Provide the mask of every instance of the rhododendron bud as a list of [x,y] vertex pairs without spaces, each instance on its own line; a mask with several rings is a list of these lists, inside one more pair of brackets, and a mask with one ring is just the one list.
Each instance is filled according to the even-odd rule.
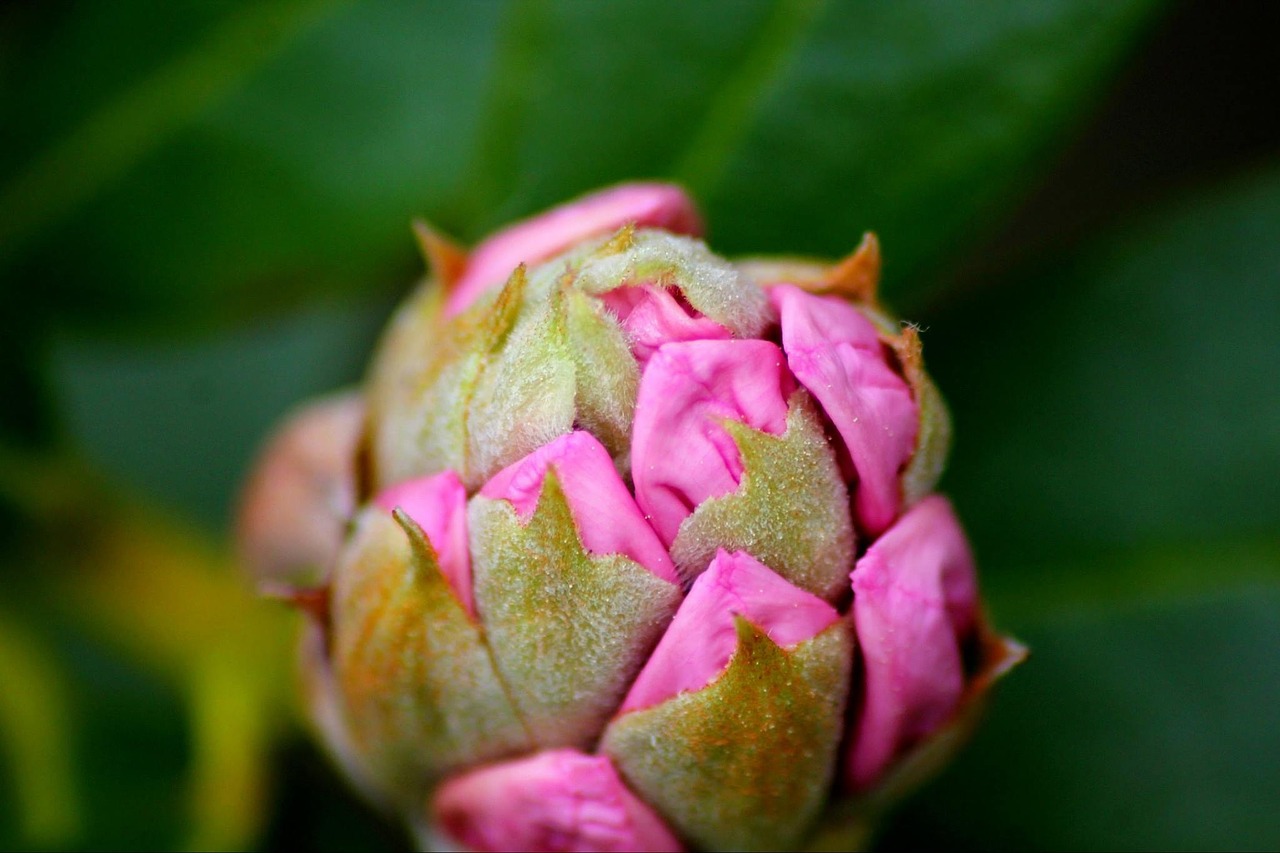
[[[880,249],[872,236],[837,265],[795,260],[728,262],[699,241],[700,217],[678,187],[634,183],[589,196],[491,236],[469,254],[424,225],[417,230],[434,275],[400,308],[378,351],[351,430],[336,430],[321,468],[351,473],[345,538],[319,488],[299,489],[277,445],[254,478],[242,525],[246,559],[313,614],[304,653],[307,695],[317,730],[337,762],[365,796],[407,822],[423,844],[481,850],[772,849],[852,841],[831,835],[837,827],[865,832],[878,812],[945,759],[972,726],[990,683],[1020,658],[1021,649],[992,631],[981,607],[972,553],[950,504],[933,491],[948,452],[949,424],[941,397],[925,372],[919,332],[894,321],[876,299]],[[280,569],[298,561],[315,567],[309,575]]]

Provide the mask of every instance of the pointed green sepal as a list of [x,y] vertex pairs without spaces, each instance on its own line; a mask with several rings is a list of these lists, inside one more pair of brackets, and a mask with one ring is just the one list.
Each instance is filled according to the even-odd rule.
[[854,639],[848,622],[843,618],[816,636],[789,649],[779,647],[754,625],[737,617],[738,646],[725,671],[706,687],[676,696],[656,706],[628,713],[611,722],[601,745],[632,788],[695,847],[711,850],[795,849],[825,805],[835,768],[849,686]]
[[734,493],[706,500],[683,522],[672,547],[672,556],[683,577],[694,577],[708,565],[719,549],[747,552],[799,587],[832,602],[847,590],[853,561],[855,537],[849,508],[849,497],[832,450],[808,394],[799,390],[790,400],[786,433],[777,437],[732,420],[723,424],[740,450],[744,468],[741,484]]
[[[563,301],[553,293],[549,298],[529,300],[499,338],[495,336],[469,400],[466,415],[467,446],[466,467],[463,480],[469,489],[479,488],[491,475],[573,428],[575,413],[576,370],[569,342]],[[522,267],[517,271],[523,283],[524,275]]]
[[469,523],[477,605],[499,671],[522,718],[539,747],[572,746],[590,748],[676,611],[681,596],[679,588],[620,554],[594,555],[584,551],[566,498],[552,468],[547,472],[535,511],[524,526],[509,502],[478,497],[469,504]]
[[576,370],[576,406],[578,423],[597,437],[610,453],[625,475],[629,454],[631,431],[640,376],[640,370],[624,333],[617,323],[603,312],[599,302],[576,290],[566,289],[563,294],[570,347]]
[[371,375],[370,411],[372,476],[369,488],[375,492],[397,482],[446,470],[456,470],[467,485],[473,485],[476,478],[468,474],[468,407],[490,353],[504,341],[516,320],[523,297],[526,276],[520,267],[495,298],[482,300],[458,318],[449,319],[442,314],[444,288],[431,287],[399,311],[381,345]]
[[390,801],[418,804],[427,789],[446,774],[528,749],[530,742],[498,678],[478,625],[470,618],[441,572],[433,549],[420,528],[400,510],[393,516],[372,508],[359,515],[356,529],[341,557],[334,575],[332,656],[337,692],[354,748]]
[[933,491],[945,467],[951,444],[951,423],[948,409],[938,389],[924,369],[921,343],[918,330],[913,326],[906,326],[899,335],[891,336],[888,341],[896,354],[920,411],[920,426],[915,451],[902,476],[904,502],[908,507]]

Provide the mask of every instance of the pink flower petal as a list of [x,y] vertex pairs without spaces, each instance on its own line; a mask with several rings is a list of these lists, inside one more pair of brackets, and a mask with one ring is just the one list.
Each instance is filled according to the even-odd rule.
[[902,751],[932,733],[954,713],[965,688],[965,675],[962,648],[976,626],[978,601],[974,561],[963,531],[947,499],[934,494],[914,506],[866,552],[852,573],[855,627],[864,663],[864,696],[853,738],[848,773],[851,784],[860,789],[874,783]]
[[438,792],[433,803],[436,820],[445,833],[462,846],[475,851],[681,851],[683,847],[657,815],[626,788],[606,756],[588,756],[569,748],[539,753],[523,759],[483,767],[449,781]]
[[738,643],[734,616],[742,616],[765,633],[779,646],[790,647],[818,635],[840,618],[836,610],[820,598],[798,588],[744,552],[727,553],[722,549],[696,581],[622,704],[620,713],[651,707],[684,692],[702,689],[724,671]]
[[601,295],[600,299],[618,318],[631,343],[632,350],[642,367],[661,345],[672,342],[711,339],[727,339],[731,337],[730,330],[696,311],[669,289],[655,284],[644,284],[617,288]]
[[771,297],[780,314],[783,346],[792,373],[816,398],[838,431],[849,453],[858,478],[854,509],[861,526],[874,535],[884,531],[896,518],[902,502],[900,473],[914,451],[919,427],[919,409],[907,382],[889,367],[875,326],[852,306],[838,298],[814,296],[788,284],[770,288]]
[[678,578],[669,554],[643,516],[616,470],[608,451],[588,432],[576,431],[558,438],[494,475],[479,492],[482,497],[509,500],[522,522],[527,522],[534,512],[548,468],[554,467],[584,547],[593,554],[624,554],[661,578],[678,584]]
[[446,316],[455,316],[465,310],[485,291],[504,282],[520,263],[533,265],[556,255],[584,239],[609,233],[629,223],[665,229],[677,233],[699,236],[702,230],[700,218],[692,201],[680,187],[658,183],[626,184],[585,196],[500,231],[477,246],[469,256],[465,269],[446,305]]
[[399,507],[423,530],[436,553],[441,571],[468,613],[475,616],[466,515],[466,491],[457,474],[452,471],[445,471],[436,475],[405,481],[389,487],[375,497],[374,504],[389,512]]
[[670,343],[662,346],[651,358],[642,375],[634,417],[632,452],[632,471],[638,503],[666,545],[673,543],[682,521],[704,500],[735,491],[742,477],[742,460],[736,445],[721,423],[731,419],[775,435],[785,433],[788,398],[796,386],[776,345],[759,339]]

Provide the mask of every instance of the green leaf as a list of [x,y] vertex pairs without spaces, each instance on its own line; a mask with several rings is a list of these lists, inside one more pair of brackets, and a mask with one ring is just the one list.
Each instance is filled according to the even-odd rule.
[[221,335],[190,341],[130,342],[71,334],[61,336],[51,351],[49,372],[55,409],[67,434],[92,463],[125,484],[177,507],[213,527],[226,526],[237,491],[252,460],[254,448],[291,404],[359,379],[377,328],[385,318],[385,306],[377,305],[324,307]]
[[[1280,583],[1273,581],[1199,597],[1090,612],[1080,609],[1019,630],[1034,652],[1029,662],[1003,684],[977,739],[940,781],[920,795],[896,820],[883,846],[911,849],[1270,849],[1280,842],[1273,795],[1280,787],[1280,727],[1275,726],[1275,709],[1280,703],[1280,681],[1273,676],[1280,649]],[[1201,563],[1200,570],[1211,573],[1213,563]],[[1274,555],[1268,570],[1280,568]]]
[[21,687],[0,691],[0,773],[7,769],[13,796],[0,798],[0,815],[4,799],[15,800],[14,814],[7,822],[17,826],[15,837],[0,833],[6,847],[15,846],[19,839],[28,844],[52,847],[66,843],[77,835],[82,820],[72,755],[73,721],[66,675],[41,641],[31,634],[7,613],[0,613],[0,682]]
[[[42,228],[57,221],[131,168],[175,132],[227,94],[308,24],[330,3],[317,0],[299,0],[241,7],[230,11],[188,6],[176,15],[160,10],[161,21],[201,34],[176,55],[159,61],[136,83],[127,72],[109,73],[109,78],[123,78],[119,91],[102,97],[99,104],[85,98],[103,82],[91,81],[87,93],[78,93],[86,112],[57,129],[57,139],[9,176],[0,198],[0,261]],[[54,66],[47,86],[74,81],[73,91],[80,89],[78,73],[84,60],[110,62],[122,45],[109,39],[116,27],[107,4],[87,4],[65,32],[61,42],[41,59],[58,58],[71,69]],[[132,55],[126,69],[153,59],[154,48],[144,48],[141,56]],[[106,12],[106,34],[83,24],[101,19]],[[88,55],[67,49],[91,39]],[[101,47],[110,43],[114,51],[104,57]],[[143,14],[158,11],[139,6],[134,11]],[[125,34],[126,43],[134,43],[136,36]],[[166,45],[167,40],[146,39]]]
[[1280,783],[1274,710],[1280,698],[1273,672],[1280,648],[1280,497],[1273,480],[1280,467],[1279,373],[1274,344],[1280,309],[1273,292],[1280,261],[1280,169],[1186,199],[1164,214],[1120,226],[1093,246],[972,297],[956,301],[926,321],[930,367],[953,406],[958,438],[946,486],[973,536],[989,597],[1000,620],[1032,649],[1030,661],[1002,685],[978,740],[938,786],[913,801],[884,839],[888,847],[1079,848],[1267,848],[1280,842],[1271,801]]
[[[84,56],[50,46],[54,55],[72,54],[76,82],[104,70],[120,87],[84,107],[84,115],[53,128],[42,152],[27,159],[26,171],[56,173],[58,184],[75,184],[76,203],[59,202],[58,215],[40,214],[41,230],[13,225],[4,252],[19,261],[14,280],[38,285],[70,315],[96,323],[128,317],[203,325],[328,288],[366,292],[374,282],[406,281],[414,263],[408,221],[423,212],[442,218],[472,143],[499,4],[382,2],[304,16],[287,34],[271,30],[271,51],[222,49],[221,27],[253,34],[253,20],[284,16],[287,6],[237,7],[239,22],[210,21],[207,39],[178,40],[186,52],[156,60],[153,49],[139,51],[145,74],[111,74],[110,67],[133,62],[126,38],[116,50],[92,50]],[[86,137],[126,137],[128,153],[114,156],[110,181],[89,172],[100,167],[95,158],[76,158],[55,170],[40,163],[67,160],[59,147]],[[33,98],[43,104],[70,87],[65,75],[32,78]],[[61,29],[77,34],[103,9],[73,7]],[[119,9],[111,3],[106,10],[148,33],[147,7]],[[0,193],[45,201],[20,174]],[[158,117],[131,105],[152,90],[145,99],[164,114]],[[171,93],[164,82],[175,74],[184,83]]]
[[[483,231],[592,187],[633,177],[666,176],[687,182],[707,205],[714,244],[727,250],[841,253],[869,226],[885,237],[891,280],[903,285],[999,211],[1074,118],[1152,12],[1152,0],[1089,4],[1045,2],[970,9],[920,1],[876,7],[811,0],[601,4],[554,0],[502,4],[381,2],[332,8],[322,0],[299,0],[297,5],[164,15],[184,35],[165,50],[122,36],[117,49],[85,44],[104,8],[90,4],[70,10],[50,48],[32,51],[48,74],[33,74],[13,107],[57,102],[71,80],[96,82],[12,152],[19,165],[0,181],[8,273],[83,322],[153,319],[189,324],[228,319],[319,291],[383,289],[413,269],[407,222],[424,213],[474,240]],[[109,11],[144,32],[148,6]],[[127,24],[108,22],[106,32],[129,31]]]
[[1280,326],[1280,301],[1274,297],[1280,258],[1280,171],[1275,170],[1183,203],[1168,214],[1117,229],[1094,247],[928,317],[925,336],[930,369],[952,405],[957,439],[944,487],[954,495],[988,573],[1026,574],[1026,567],[1145,542],[1183,542],[1272,533],[1280,523],[1280,490],[1275,488],[1275,472],[1280,469],[1280,363],[1275,356],[1275,335]]
[[782,0],[776,3],[630,4],[530,3],[508,22],[498,57],[500,74],[470,186],[493,185],[475,197],[483,223],[491,227],[576,192],[636,175],[665,175],[687,183],[706,205],[713,247],[734,252],[806,252],[830,255],[847,253],[864,229],[877,229],[885,240],[891,283],[902,284],[973,231],[973,222],[996,215],[1065,128],[1090,102],[1090,96],[1155,9],[1151,2],[1039,3],[972,8],[924,1],[878,5]]

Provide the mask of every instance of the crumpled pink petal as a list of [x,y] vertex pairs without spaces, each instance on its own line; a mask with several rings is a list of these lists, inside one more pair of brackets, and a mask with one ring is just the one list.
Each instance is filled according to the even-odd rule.
[[741,480],[743,468],[740,452],[721,422],[730,419],[778,436],[785,432],[789,397],[796,387],[781,351],[772,343],[760,340],[714,340],[665,344],[652,356],[642,376],[635,410],[632,447],[632,470],[637,502],[664,543],[670,547],[682,522],[705,499],[735,492]]
[[864,696],[851,744],[848,777],[855,789],[872,785],[903,750],[931,734],[954,714],[965,688],[963,648],[977,624],[979,600],[973,555],[950,504],[945,498],[934,494],[918,503],[869,548],[852,573],[855,627],[863,659]]
[[616,316],[629,339],[632,351],[642,366],[646,364],[653,353],[665,343],[709,339],[728,339],[733,335],[726,327],[702,315],[680,299],[670,289],[654,284],[643,284],[617,288],[602,294],[599,298]]
[[815,636],[838,620],[839,614],[829,603],[795,586],[745,552],[728,553],[721,549],[705,571],[696,579],[670,625],[623,702],[620,713],[651,707],[681,693],[702,689],[724,671],[738,643],[734,617],[741,616],[768,635],[777,645],[788,648]]
[[475,617],[466,513],[466,491],[457,474],[451,470],[434,475],[401,482],[386,489],[375,497],[374,504],[389,512],[399,507],[423,530],[436,553],[440,569],[466,611]]
[[702,233],[701,220],[691,199],[677,186],[658,183],[629,183],[591,194],[509,227],[483,241],[470,253],[464,270],[446,304],[445,315],[452,317],[462,312],[489,288],[503,284],[520,263],[533,265],[554,256],[586,238],[609,233],[629,223],[664,229],[676,233],[697,236]]
[[594,436],[584,431],[575,431],[556,439],[494,475],[478,493],[485,498],[509,500],[522,522],[527,522],[534,512],[548,468],[553,466],[585,549],[594,554],[625,554],[657,576],[676,584],[678,577],[668,552],[643,516],[619,475],[608,452]]
[[849,453],[858,478],[854,513],[863,528],[874,535],[883,532],[898,514],[902,500],[900,474],[915,448],[919,425],[919,409],[907,382],[888,365],[877,330],[870,320],[839,298],[815,296],[788,284],[770,288],[770,296],[780,315],[783,345],[791,372],[816,398],[839,433]]
[[451,839],[473,851],[661,851],[679,851],[684,849],[659,817],[624,786],[607,756],[588,756],[570,748],[539,753],[527,758],[486,766],[451,780],[438,791],[433,804],[437,823]]

